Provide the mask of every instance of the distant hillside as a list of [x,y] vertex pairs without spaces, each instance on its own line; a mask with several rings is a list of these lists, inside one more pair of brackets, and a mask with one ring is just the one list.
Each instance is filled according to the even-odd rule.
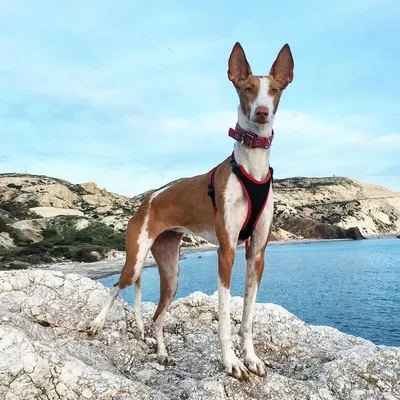
[[274,181],[275,205],[275,226],[283,228],[307,238],[307,232],[293,228],[293,218],[311,219],[318,222],[332,224],[344,228],[358,227],[363,235],[370,235],[388,233],[394,233],[400,229],[400,193],[391,191],[381,186],[361,183],[355,180],[347,178],[333,177],[335,178],[292,178]]
[[[72,184],[63,180],[42,176],[18,174],[0,174],[0,267],[22,268],[33,263],[48,263],[63,260],[96,261],[124,250],[125,242],[124,233],[128,219],[133,215],[143,200],[152,190],[141,195],[130,198],[101,189],[94,183]],[[274,181],[275,210],[273,236],[274,240],[285,240],[301,238],[327,239],[342,238],[351,238],[356,239],[366,235],[400,232],[400,194],[379,186],[361,183],[348,178],[291,178]],[[201,239],[185,235],[182,246],[198,246],[208,243]]]

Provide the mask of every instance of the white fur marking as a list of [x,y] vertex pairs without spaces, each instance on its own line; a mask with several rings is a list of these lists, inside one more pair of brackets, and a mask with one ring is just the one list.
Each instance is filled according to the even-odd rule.
[[153,240],[149,238],[148,233],[148,228],[149,214],[147,213],[142,226],[141,231],[138,238],[138,247],[137,260],[134,269],[134,275],[131,282],[135,282],[139,277],[141,275],[143,266],[150,248],[153,243]]
[[157,345],[157,354],[160,359],[168,356],[165,346],[163,334],[163,328],[165,320],[165,316],[166,310],[164,309],[163,311],[158,317],[154,324],[155,329],[155,333]]
[[255,111],[258,106],[263,106],[267,107],[269,111],[269,115],[267,121],[268,124],[272,124],[275,110],[274,109],[274,105],[273,103],[274,97],[268,94],[269,90],[269,83],[270,85],[269,79],[264,77],[259,77],[260,82],[259,91],[254,101],[250,104],[251,108],[250,115],[250,120],[254,121],[255,117]]
[[243,190],[236,176],[232,172],[228,179],[224,195],[224,210],[225,212],[224,217],[225,223],[231,246],[236,248],[238,235],[246,219],[248,207],[246,198],[243,192]]
[[219,320],[218,331],[222,354],[222,361],[228,374],[240,378],[245,374],[247,374],[247,370],[243,363],[239,360],[234,351],[233,348],[231,336],[230,303],[230,293],[229,289],[225,287],[219,278],[218,285],[219,315]]
[[93,335],[94,335],[100,331],[104,326],[106,321],[107,316],[119,294],[120,290],[118,286],[115,286],[111,291],[104,306],[102,308],[100,312],[97,316],[91,323],[89,327],[89,333]]
[[135,318],[138,329],[140,333],[141,339],[144,340],[144,327],[143,320],[141,314],[141,287],[138,286],[136,281],[135,290],[134,311]]

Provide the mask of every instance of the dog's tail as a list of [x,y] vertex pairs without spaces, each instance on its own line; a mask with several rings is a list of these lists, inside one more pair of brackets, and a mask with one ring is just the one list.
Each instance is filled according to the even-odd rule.
[[141,314],[141,306],[142,288],[141,290],[142,282],[142,277],[140,274],[140,277],[136,280],[135,285],[135,290],[134,309],[134,313],[136,321],[137,326],[139,330],[142,340],[144,340],[144,326]]

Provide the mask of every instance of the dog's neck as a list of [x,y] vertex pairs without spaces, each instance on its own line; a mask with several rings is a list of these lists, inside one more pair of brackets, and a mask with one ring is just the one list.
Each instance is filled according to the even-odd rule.
[[[234,152],[235,158],[238,164],[242,165],[251,176],[257,180],[263,180],[268,174],[270,162],[270,149],[252,148],[246,147],[243,143],[235,142]],[[239,108],[238,113],[238,122],[239,127],[248,132],[254,133],[261,137],[268,137],[272,135],[272,119],[270,123],[262,125],[252,123],[243,113],[240,106]]]

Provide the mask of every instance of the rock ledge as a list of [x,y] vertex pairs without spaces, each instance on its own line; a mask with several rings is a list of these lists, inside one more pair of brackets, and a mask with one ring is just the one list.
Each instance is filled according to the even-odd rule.
[[[104,330],[94,339],[79,331],[96,315],[109,292],[99,283],[75,274],[38,270],[0,272],[0,399],[16,399],[252,399],[287,400],[375,399],[392,400],[400,398],[400,348],[377,346],[366,340],[341,333],[333,328],[307,325],[281,307],[273,304],[256,304],[254,332],[256,350],[268,367],[268,376],[262,379],[252,375],[249,383],[241,383],[225,375],[221,367],[217,331],[217,297],[197,292],[172,304],[165,326],[167,347],[178,362],[174,367],[163,367],[156,363],[153,327],[150,321],[156,305],[149,303],[143,304],[143,312],[147,337],[145,343],[140,340],[131,308],[119,300],[115,303]],[[237,334],[241,317],[242,299],[233,297],[232,302],[232,320],[235,346],[239,354],[240,340]]]

